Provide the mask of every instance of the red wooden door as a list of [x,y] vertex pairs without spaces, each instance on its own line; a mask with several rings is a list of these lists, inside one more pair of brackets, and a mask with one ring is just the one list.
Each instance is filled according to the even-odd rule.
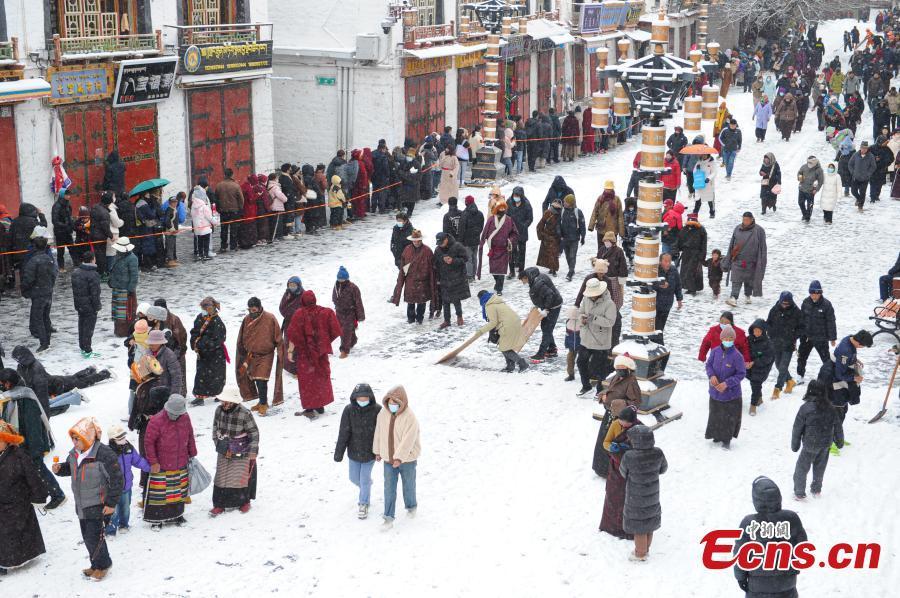
[[445,74],[444,71],[405,78],[406,106],[407,113],[406,122],[406,137],[411,138],[414,142],[419,143],[429,134],[433,132],[442,133],[445,120]]
[[484,89],[482,85],[485,81],[485,65],[481,65],[473,67],[458,69],[458,111],[457,120],[458,126],[466,128],[471,131],[474,126],[482,123],[482,116],[481,111],[484,104]]
[[520,115],[526,119],[530,116],[530,56],[523,56],[506,63],[506,97],[509,115]]
[[585,96],[585,46],[576,44],[571,46],[572,50],[573,70],[573,87],[574,99],[576,102],[582,100]]
[[250,82],[189,91],[188,95],[191,145],[191,178],[194,183],[204,174],[213,186],[224,177],[224,168],[234,169],[235,180],[244,180],[248,174],[254,172],[253,129],[251,92]]
[[565,109],[564,103],[565,83],[565,48],[558,48],[554,50],[555,60],[555,68],[554,79],[555,91],[554,106],[558,114],[562,114]]
[[127,191],[141,181],[159,176],[158,130],[156,105],[138,106],[114,110],[109,104],[97,102],[60,108],[65,141],[67,173],[72,180],[72,185],[67,194],[75,210],[82,205],[91,205],[99,200],[103,182],[105,158],[113,149],[117,150],[126,167],[125,187]]
[[0,200],[12,216],[17,215],[21,197],[17,151],[17,141],[13,106],[0,106]]
[[546,50],[538,53],[538,81],[537,85],[538,101],[538,110],[542,113],[546,114],[551,105],[552,85],[552,74],[553,50]]

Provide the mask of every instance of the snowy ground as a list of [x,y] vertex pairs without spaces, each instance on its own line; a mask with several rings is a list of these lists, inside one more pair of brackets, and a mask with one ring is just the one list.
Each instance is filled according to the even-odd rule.
[[[655,536],[650,564],[632,564],[625,559],[633,547],[598,531],[605,485],[589,468],[598,425],[591,417],[593,403],[575,398],[576,382],[565,383],[562,359],[516,376],[498,373],[503,360],[481,341],[467,351],[456,367],[433,365],[439,355],[471,334],[481,320],[475,299],[465,303],[466,326],[437,333],[436,322],[410,328],[401,309],[386,303],[395,279],[388,243],[393,219],[381,216],[353,226],[351,230],[220,257],[212,262],[141,276],[140,300],[164,296],[189,328],[202,297],[211,294],[222,302],[231,348],[249,295],[258,295],[268,309],[275,310],[287,277],[296,274],[328,305],[337,267],[343,263],[362,290],[368,317],[359,329],[360,343],[348,360],[332,361],[336,401],[326,416],[312,423],[292,415],[298,403],[295,382],[289,378],[286,409],[261,421],[259,498],[250,513],[207,518],[211,495],[204,492],[187,510],[188,525],[152,533],[133,510],[133,531],[109,542],[115,568],[101,587],[81,581],[80,569],[87,564],[72,503],[40,519],[49,553],[0,581],[0,588],[9,596],[216,596],[276,593],[319,596],[457,595],[586,596],[627,577],[630,593],[666,597],[738,596],[731,571],[708,571],[702,568],[700,539],[710,530],[733,527],[751,510],[750,483],[758,474],[771,476],[789,498],[795,456],[789,451],[790,427],[801,400],[798,394],[763,406],[757,418],[744,417],[743,430],[729,453],[702,439],[707,415],[706,383],[696,353],[703,334],[725,306],[713,302],[709,291],[686,299],[684,309],[670,318],[665,337],[673,354],[668,371],[680,380],[672,402],[684,419],[657,431],[657,445],[665,449],[671,469],[662,478],[663,527]],[[877,277],[892,264],[898,250],[900,204],[887,199],[858,215],[849,198],[839,203],[833,228],[824,227],[818,207],[809,226],[801,223],[792,176],[810,153],[827,162],[833,155],[809,114],[803,131],[784,144],[773,129],[765,145],[753,142],[751,94],[731,93],[727,101],[744,128],[745,142],[731,183],[720,179],[716,220],[704,220],[712,247],[724,248],[744,209],[758,212],[758,169],[765,151],[775,151],[786,181],[778,212],[758,219],[768,232],[769,261],[764,298],[734,311],[740,327],[767,313],[781,290],[788,289],[801,301],[811,278],[819,278],[837,311],[839,337],[866,326],[877,294]],[[860,357],[868,364],[861,405],[851,408],[845,432],[854,445],[829,464],[822,500],[784,504],[797,510],[819,549],[840,541],[882,543],[881,567],[874,571],[806,570],[798,580],[802,596],[892,596],[899,580],[895,498],[900,488],[893,457],[900,448],[900,404],[892,397],[885,421],[870,427],[864,422],[880,409],[892,363],[884,335]],[[356,491],[346,478],[346,465],[332,460],[340,413],[354,384],[369,382],[379,395],[395,384],[404,383],[421,424],[423,450],[418,469],[419,514],[413,521],[400,514],[392,532],[380,533],[382,471],[375,469],[371,518],[356,520]],[[586,213],[609,177],[624,191],[636,141],[607,155],[545,169],[518,182],[538,207],[554,174],[562,174],[575,190]],[[105,428],[126,414],[125,352],[104,319],[94,344],[104,363],[120,372],[118,381],[86,391],[92,402],[53,419],[60,456],[68,447],[65,431],[79,416],[95,415]],[[67,276],[63,276],[52,316],[60,331],[43,360],[51,373],[81,368]],[[5,347],[28,343],[26,302],[15,299],[4,301],[0,321]],[[215,465],[210,432],[213,407],[190,410],[203,464]],[[441,211],[422,202],[411,219],[430,241],[440,227]],[[591,235],[581,254],[575,283],[558,282],[567,304],[572,302],[596,244]],[[504,298],[523,315],[529,305],[526,289],[511,280]],[[835,21],[819,26],[830,51],[850,21]],[[868,112],[860,129],[865,139],[871,128]],[[483,208],[487,191],[472,190]],[[538,246],[531,242],[528,262],[534,263]],[[817,372],[818,358],[812,356],[809,369]],[[775,373],[763,390],[768,398]],[[230,370],[228,392],[236,392]],[[189,356],[189,382],[195,371]]]

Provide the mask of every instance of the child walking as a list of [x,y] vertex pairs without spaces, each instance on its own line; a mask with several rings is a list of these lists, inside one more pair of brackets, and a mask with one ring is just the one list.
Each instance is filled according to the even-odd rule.
[[751,405],[749,409],[749,416],[756,416],[757,408],[762,402],[762,385],[768,378],[775,360],[775,352],[774,345],[767,333],[767,325],[765,321],[757,318],[749,328],[748,343],[751,361],[746,375],[751,387]]
[[809,469],[812,468],[813,476],[810,488],[814,498],[820,495],[825,471],[829,457],[829,450],[833,441],[838,448],[843,448],[844,438],[841,416],[829,400],[825,384],[816,379],[809,382],[803,404],[797,413],[793,427],[791,446],[793,452],[799,452],[793,477],[795,500],[802,500],[806,499],[806,480]]
[[151,467],[145,459],[126,438],[126,431],[119,424],[114,424],[108,429],[109,446],[117,456],[119,466],[124,478],[124,483],[120,497],[105,532],[107,537],[114,537],[119,530],[125,532],[129,530],[130,506],[132,495],[133,474],[132,468],[149,473]]
[[336,462],[342,461],[345,451],[348,455],[350,480],[359,488],[358,507],[358,519],[366,519],[370,502],[371,474],[375,461],[375,454],[372,450],[378,413],[381,409],[370,386],[364,382],[356,385],[350,396],[350,403],[343,409],[334,456]]
[[567,370],[567,376],[564,381],[573,381],[575,378],[575,367],[576,355],[580,345],[580,337],[581,319],[579,313],[579,308],[573,306],[568,309],[566,315],[566,328],[564,345],[567,350],[567,359],[566,364]]
[[711,257],[704,261],[704,265],[708,270],[708,279],[709,285],[714,295],[714,300],[718,301],[721,288],[721,283],[723,276],[723,272],[721,263],[722,255],[721,250],[717,249],[712,250]]
[[667,471],[668,464],[663,451],[654,446],[655,441],[653,432],[648,426],[636,425],[628,430],[627,436],[632,447],[623,454],[619,466],[619,472],[625,480],[625,500],[623,514],[624,532],[634,535],[634,551],[629,560],[646,561],[654,532],[661,527],[661,508],[659,496],[659,476]]

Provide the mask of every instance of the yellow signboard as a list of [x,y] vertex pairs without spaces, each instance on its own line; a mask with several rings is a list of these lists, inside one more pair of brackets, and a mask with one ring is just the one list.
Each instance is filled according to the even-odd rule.
[[458,69],[476,66],[484,63],[484,52],[483,50],[455,56],[455,67]]
[[434,58],[422,59],[408,57],[404,59],[401,75],[403,77],[407,77],[449,70],[453,65],[453,57],[449,56],[443,56]]

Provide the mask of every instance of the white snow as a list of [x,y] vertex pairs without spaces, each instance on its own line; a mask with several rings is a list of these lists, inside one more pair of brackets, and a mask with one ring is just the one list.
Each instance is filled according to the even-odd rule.
[[[198,495],[186,511],[187,526],[152,533],[133,505],[131,532],[109,541],[114,567],[102,585],[81,581],[81,569],[88,566],[71,499],[63,508],[39,517],[48,553],[0,581],[7,596],[221,596],[281,594],[295,596],[594,596],[626,583],[629,595],[680,598],[740,595],[731,571],[708,571],[702,567],[700,539],[711,530],[734,527],[751,510],[750,485],[757,475],[768,475],[780,485],[786,508],[797,510],[820,553],[836,542],[881,542],[881,567],[871,572],[812,568],[799,575],[799,594],[820,598],[893,596],[898,582],[896,497],[900,491],[895,459],[900,449],[900,403],[892,397],[886,419],[871,427],[865,423],[881,406],[893,362],[884,335],[860,355],[868,367],[860,405],[852,407],[844,427],[852,445],[828,464],[822,499],[797,504],[790,499],[795,456],[789,449],[791,427],[804,387],[770,403],[775,372],[764,387],[765,401],[756,418],[747,417],[730,453],[703,439],[707,413],[707,384],[696,354],[702,336],[726,306],[714,302],[708,289],[671,314],[665,336],[671,356],[666,374],[679,379],[672,405],[684,418],[657,431],[655,443],[665,451],[671,468],[662,478],[663,525],[655,535],[649,563],[628,562],[632,544],[598,532],[605,485],[589,468],[599,423],[591,418],[595,403],[574,397],[578,382],[566,383],[562,356],[519,375],[500,374],[502,359],[485,341],[474,344],[451,366],[433,365],[439,356],[468,337],[482,321],[475,299],[465,302],[466,326],[436,333],[437,321],[410,327],[402,310],[386,302],[396,279],[388,244],[393,219],[377,216],[342,232],[219,257],[209,264],[189,264],[189,241],[179,249],[185,266],[141,278],[139,300],[164,296],[189,329],[202,297],[211,294],[222,302],[231,353],[248,296],[257,295],[274,312],[288,276],[298,274],[327,306],[338,265],[345,265],[361,288],[367,313],[350,359],[331,361],[337,402],[327,409],[329,415],[313,422],[291,415],[298,405],[295,381],[286,378],[288,401],[283,412],[260,420],[259,495],[248,515],[232,512],[210,520],[211,491]],[[766,151],[776,152],[786,182],[777,213],[757,218],[768,234],[769,260],[763,298],[734,309],[738,325],[746,329],[755,317],[763,317],[785,288],[801,302],[810,279],[818,278],[837,311],[839,337],[868,326],[879,277],[893,263],[898,249],[900,204],[887,198],[859,215],[848,198],[839,202],[832,227],[824,227],[818,207],[810,225],[801,224],[792,177],[809,153],[833,156],[809,113],[803,131],[784,144],[772,126],[765,145],[753,142],[751,96],[733,89],[727,101],[744,128],[745,141],[732,182],[719,177],[716,220],[700,216],[710,235],[709,249],[724,248],[743,210],[759,211],[757,170]],[[408,520],[400,505],[393,530],[379,533],[383,478],[380,463],[375,469],[369,520],[356,520],[356,488],[347,480],[347,462],[335,463],[332,456],[341,411],[354,384],[368,381],[380,397],[391,385],[404,384],[421,425],[423,450],[418,465],[418,516]],[[623,193],[639,139],[605,156],[552,167],[519,180],[537,212],[554,174],[563,174],[587,213],[609,177]],[[117,381],[85,391],[91,402],[52,419],[60,456],[68,449],[65,430],[81,416],[95,415],[105,429],[126,414],[125,351],[111,333],[106,292],[95,347],[120,374]],[[60,332],[42,359],[50,372],[72,371],[84,365],[77,351],[67,276],[54,305],[53,318]],[[35,346],[26,331],[27,302],[4,298],[0,326],[8,352],[17,342]],[[215,463],[210,431],[213,407],[190,409],[202,462],[211,470]],[[589,234],[573,283],[556,280],[569,306],[586,274],[596,240]],[[411,218],[430,242],[439,230],[442,212],[422,201]],[[531,303],[519,281],[508,281],[504,298],[523,316]],[[821,24],[829,60],[849,20]],[[533,264],[539,247],[532,231],[527,263]],[[859,133],[868,137],[872,123],[867,110]],[[470,189],[480,204],[485,207],[487,190]],[[193,357],[188,357],[189,388],[194,374]],[[818,371],[818,357],[810,358],[809,372]],[[562,352],[563,324],[555,332]],[[744,410],[749,403],[749,385],[744,385]],[[526,348],[526,355],[536,348],[537,334]],[[623,320],[629,323],[629,290]],[[227,392],[236,392],[231,370]],[[472,291],[491,287],[484,279]]]

